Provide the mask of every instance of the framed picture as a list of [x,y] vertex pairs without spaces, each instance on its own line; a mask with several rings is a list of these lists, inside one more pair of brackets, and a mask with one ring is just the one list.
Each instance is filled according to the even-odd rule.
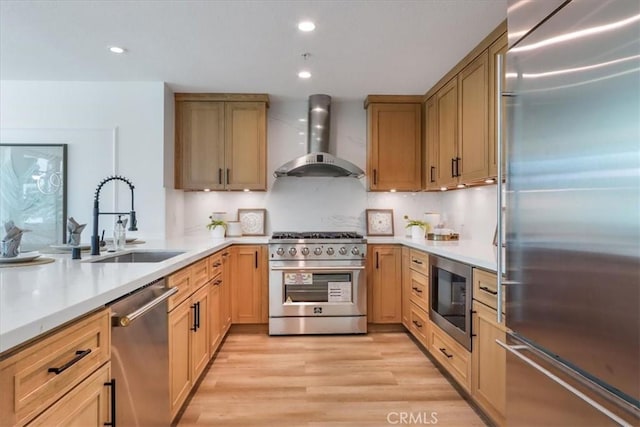
[[255,236],[260,236],[265,235],[266,209],[238,209],[238,220],[241,225],[242,235]]
[[366,214],[367,236],[394,236],[393,211],[392,209],[367,209]]
[[29,230],[22,239],[21,248],[23,252],[41,249],[52,244],[62,244],[66,242],[67,200],[67,144],[0,144],[0,228],[4,236],[4,223],[10,219],[20,228]]

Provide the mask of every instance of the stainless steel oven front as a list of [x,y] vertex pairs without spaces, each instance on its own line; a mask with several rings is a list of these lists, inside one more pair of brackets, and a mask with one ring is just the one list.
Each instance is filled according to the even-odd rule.
[[468,350],[471,351],[471,314],[472,292],[472,270],[469,265],[436,256],[429,256],[430,272],[430,306],[429,315],[431,320]]
[[270,261],[269,296],[269,335],[366,333],[366,281],[365,264],[363,260],[335,260],[331,262],[315,260],[293,261]]

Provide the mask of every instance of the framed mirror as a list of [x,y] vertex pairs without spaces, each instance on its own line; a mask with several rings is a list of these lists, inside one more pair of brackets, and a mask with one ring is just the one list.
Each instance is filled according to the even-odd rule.
[[4,223],[12,219],[17,226],[30,231],[22,235],[21,252],[36,250],[52,244],[62,244],[66,242],[67,193],[67,144],[0,144],[0,240],[5,234]]

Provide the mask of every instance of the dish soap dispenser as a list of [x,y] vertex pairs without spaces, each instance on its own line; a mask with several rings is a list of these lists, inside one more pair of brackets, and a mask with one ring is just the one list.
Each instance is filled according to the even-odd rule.
[[114,250],[123,250],[125,247],[126,236],[125,227],[120,215],[119,215],[114,227],[114,236],[113,240],[114,244]]

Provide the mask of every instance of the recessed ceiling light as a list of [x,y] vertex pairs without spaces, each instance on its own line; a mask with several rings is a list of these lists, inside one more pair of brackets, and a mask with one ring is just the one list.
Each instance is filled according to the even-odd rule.
[[206,188],[202,191],[206,192],[210,192],[210,189],[208,188]]
[[440,191],[447,191],[447,188],[446,187],[442,187],[441,186]]
[[242,191],[246,192],[250,192],[250,189],[246,188]]
[[307,32],[313,31],[315,29],[315,25],[313,22],[309,21],[302,21],[298,23],[298,28],[300,31]]
[[311,73],[308,71],[301,71],[298,73],[298,77],[304,79],[309,79],[311,77]]
[[496,181],[493,179],[487,179],[486,178],[485,183],[490,184],[494,183]]
[[458,183],[457,188],[464,188],[467,186],[464,184],[459,184]]
[[305,135],[305,132],[301,131],[297,134],[301,135]]
[[396,191],[396,189],[390,189],[391,194],[392,193],[395,193]]
[[121,54],[125,52],[125,49],[121,47],[116,46],[112,46],[110,47],[109,48],[110,52],[118,54]]
[[308,120],[305,118],[299,118],[298,121],[302,122],[306,122]]

